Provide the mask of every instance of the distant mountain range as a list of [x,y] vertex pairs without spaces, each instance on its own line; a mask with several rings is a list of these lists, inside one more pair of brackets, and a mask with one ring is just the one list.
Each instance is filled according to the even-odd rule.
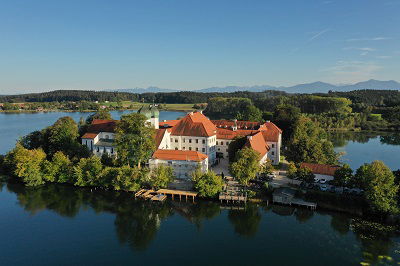
[[[192,91],[201,92],[229,92],[242,91],[261,92],[267,90],[275,90],[284,91],[290,93],[325,93],[331,90],[334,91],[348,91],[364,89],[371,89],[400,90],[400,83],[396,81],[392,80],[386,81],[382,81],[371,79],[371,80],[360,82],[353,84],[339,85],[335,85],[327,83],[321,82],[316,82],[303,84],[299,84],[294,86],[284,87],[283,86],[279,87],[266,85],[248,86],[237,86],[215,87],[208,88],[196,90]],[[146,93],[169,92],[185,91],[187,90],[171,89],[166,89],[155,87],[151,87],[147,88],[139,88],[125,89],[107,90],[112,91],[136,93]]]

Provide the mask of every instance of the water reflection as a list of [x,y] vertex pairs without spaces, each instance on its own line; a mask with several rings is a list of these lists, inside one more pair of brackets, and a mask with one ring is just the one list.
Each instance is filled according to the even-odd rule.
[[400,145],[400,134],[392,132],[333,132],[329,134],[329,138],[332,142],[335,147],[345,147],[348,143],[350,141],[358,143],[368,143],[372,139],[379,138],[380,144],[396,145]]
[[[50,210],[61,216],[73,218],[83,210],[90,208],[98,213],[107,212],[115,215],[114,221],[116,236],[120,243],[128,246],[134,250],[146,250],[156,238],[161,224],[165,219],[173,215],[179,215],[194,225],[200,231],[204,225],[204,221],[213,219],[225,212],[234,232],[241,237],[253,238],[262,230],[267,230],[261,227],[262,220],[275,217],[264,215],[268,213],[280,216],[295,216],[298,225],[313,223],[322,219],[321,213],[311,211],[307,209],[275,205],[260,207],[249,203],[244,209],[235,209],[229,208],[226,212],[218,203],[201,201],[195,204],[169,201],[161,204],[132,199],[131,194],[111,191],[92,191],[85,189],[79,189],[61,185],[48,185],[38,188],[30,188],[17,184],[6,184],[7,190],[16,194],[18,203],[25,211],[32,215],[44,210]],[[380,262],[386,258],[381,255],[393,254],[393,249],[396,243],[393,239],[396,235],[394,228],[372,223],[346,215],[327,213],[323,213],[330,216],[330,227],[341,236],[346,236],[354,233],[363,253],[363,260],[370,263]],[[0,190],[4,188],[4,184],[0,184]],[[328,230],[323,222],[323,230]],[[310,227],[301,227],[303,231]],[[311,235],[316,232],[310,231]]]

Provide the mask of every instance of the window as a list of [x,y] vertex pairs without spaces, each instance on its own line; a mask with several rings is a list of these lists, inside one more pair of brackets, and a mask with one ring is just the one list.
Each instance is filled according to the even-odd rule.
[[274,151],[273,150],[271,154],[274,155]]
[[192,147],[189,147],[190,152],[192,149]]
[[205,152],[205,148],[202,148],[202,152],[204,153]]
[[204,140],[203,138],[202,143],[205,144],[205,139]]
[[186,148],[184,147],[181,148],[184,150],[186,150]]
[[175,143],[178,143],[178,139],[175,139]]
[[183,138],[183,143],[185,143],[185,138]]
[[276,147],[275,146],[275,144],[272,144],[272,148]]
[[220,145],[219,144],[217,140],[216,145]]
[[196,151],[198,151],[198,148],[196,146]]
[[177,146],[175,149],[176,150],[178,150]]
[[196,143],[198,143],[198,139],[196,139]]
[[114,152],[114,149],[112,147],[111,149],[111,154],[115,153]]
[[171,138],[170,141],[173,142],[173,138]]
[[220,151],[220,148],[218,148],[218,151]]
[[192,139],[189,139],[189,143],[192,143]]

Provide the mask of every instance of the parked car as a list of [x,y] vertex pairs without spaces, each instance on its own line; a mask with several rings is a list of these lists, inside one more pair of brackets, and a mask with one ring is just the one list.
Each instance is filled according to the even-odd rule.
[[322,185],[319,186],[319,187],[321,191],[328,191],[328,185],[324,184]]

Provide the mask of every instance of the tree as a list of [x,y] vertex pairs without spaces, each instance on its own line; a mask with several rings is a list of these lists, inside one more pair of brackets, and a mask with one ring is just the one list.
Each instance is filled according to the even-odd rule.
[[81,160],[79,162],[74,168],[74,173],[75,185],[78,186],[97,186],[101,185],[101,176],[100,174],[102,170],[102,165],[100,160],[101,159],[95,156],[91,156],[93,157],[79,159]]
[[315,176],[309,168],[305,167],[299,167],[296,172],[296,175],[298,179],[303,181],[307,183],[313,183],[315,178]]
[[300,117],[301,113],[300,114],[300,109],[294,106],[285,104],[287,105],[281,104],[283,105],[280,105],[276,106],[273,117],[274,118],[274,122],[277,126],[283,130],[283,138],[288,141],[291,137],[294,131],[295,125]]
[[228,153],[229,161],[232,162],[234,161],[236,157],[236,153],[243,148],[247,140],[247,137],[235,137],[235,139],[229,143],[228,149]]
[[215,197],[218,193],[222,191],[223,185],[224,184],[222,179],[221,176],[216,175],[213,171],[209,171],[206,173],[201,173],[201,170],[197,170],[192,173],[192,180],[195,184],[194,186],[196,190],[197,191],[198,191],[200,196],[205,197]]
[[52,160],[52,165],[55,170],[54,175],[54,181],[58,182],[59,183],[72,183],[73,181],[72,176],[73,178],[73,166],[71,161],[70,160],[63,152],[59,151],[54,154]]
[[86,124],[91,124],[93,120],[97,119],[106,120],[112,120],[112,117],[110,112],[106,110],[99,110],[95,113],[94,113],[87,117],[86,121]]
[[288,166],[287,177],[291,179],[293,179],[297,178],[297,169],[296,165],[292,162],[290,162]]
[[274,165],[273,167],[271,160],[267,159],[269,160],[265,160],[267,161],[263,163],[260,167],[260,173],[267,175],[272,174],[274,169]]
[[48,136],[49,154],[51,156],[58,151],[62,151],[66,153],[71,154],[75,149],[77,143],[78,133],[78,127],[75,121],[70,117],[63,117],[58,119],[54,124],[47,129]]
[[310,163],[331,164],[336,164],[338,160],[338,154],[334,151],[332,143],[326,139],[326,132],[322,129],[315,123],[308,118],[302,117],[297,121],[293,135],[287,147],[287,151],[286,155],[287,159],[296,163],[306,162]]
[[245,148],[237,152],[236,161],[230,164],[230,171],[238,180],[242,184],[247,185],[250,180],[255,178],[260,169],[259,159],[260,155],[258,152],[250,148]]
[[147,119],[143,114],[132,113],[131,114],[123,115],[116,128],[116,141],[118,156],[119,160],[123,163],[131,166],[136,165],[140,168],[141,164],[150,158],[156,148],[154,139],[155,133],[155,129],[150,126],[146,121]]
[[373,210],[380,213],[393,213],[398,211],[397,206],[396,198],[399,187],[395,183],[395,177],[392,172],[383,162],[379,161],[375,161],[369,164],[365,164],[358,168],[356,172],[356,176],[362,181],[363,187],[365,191],[365,197],[371,208]]
[[111,183],[113,187],[115,190],[132,191],[136,191],[140,189],[143,183],[143,181],[148,174],[148,171],[145,169],[141,169],[137,167],[122,166],[122,167],[118,168],[120,169],[120,173],[119,174],[115,176]]
[[157,190],[161,188],[166,188],[168,184],[174,180],[174,176],[172,167],[168,166],[160,165],[156,168],[151,170],[150,176],[149,178],[149,182],[150,186],[156,190]]
[[256,122],[262,121],[262,113],[258,108],[253,105],[249,105],[242,111],[238,112],[235,118],[239,120],[253,121]]
[[41,185],[45,183],[45,179],[43,173],[43,166],[45,161],[46,155],[42,149],[29,150],[25,148],[19,143],[17,143],[16,147],[6,155],[4,163],[10,168],[11,172],[14,176],[18,178],[28,186],[36,186]]
[[350,183],[353,178],[353,171],[348,164],[344,164],[343,166],[336,170],[334,174],[334,178],[333,183],[338,186],[342,187],[346,186]]

